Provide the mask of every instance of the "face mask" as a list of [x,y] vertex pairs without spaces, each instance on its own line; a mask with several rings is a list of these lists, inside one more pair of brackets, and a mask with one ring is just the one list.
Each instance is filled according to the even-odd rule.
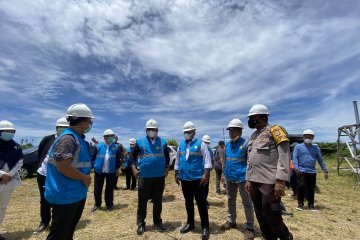
[[309,144],[313,143],[312,142],[312,139],[306,138],[304,139],[304,143]]
[[193,136],[191,136],[193,135],[189,133],[185,133],[184,136],[185,140],[191,140]]
[[250,119],[249,118],[248,123],[249,128],[254,129],[256,125],[258,122],[258,120],[254,120]]
[[156,131],[151,130],[147,132],[147,136],[150,138],[155,138],[157,134]]
[[90,132],[92,128],[92,124],[90,124],[88,128],[83,132],[86,133]]
[[0,138],[6,141],[8,141],[12,139],[13,139],[15,133],[6,132],[2,132]]
[[67,128],[65,127],[57,127],[56,130],[58,135],[59,135]]
[[114,143],[115,142],[115,138],[114,137],[111,137],[107,138],[107,141],[110,143]]

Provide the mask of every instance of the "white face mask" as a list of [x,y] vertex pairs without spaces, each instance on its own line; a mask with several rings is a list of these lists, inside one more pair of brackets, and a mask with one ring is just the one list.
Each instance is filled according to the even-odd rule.
[[311,144],[313,140],[308,138],[305,138],[304,141],[304,143],[309,144]]
[[148,131],[147,132],[147,136],[150,138],[155,138],[157,134],[157,132],[152,130]]
[[185,140],[191,140],[193,136],[192,135],[191,133],[185,133],[184,136]]

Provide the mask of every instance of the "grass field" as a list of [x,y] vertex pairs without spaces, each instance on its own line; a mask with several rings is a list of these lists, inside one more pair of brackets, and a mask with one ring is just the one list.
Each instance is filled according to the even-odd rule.
[[[181,235],[179,229],[186,220],[186,213],[181,188],[175,184],[173,172],[169,173],[165,189],[162,218],[167,231],[163,233],[156,232],[152,226],[152,204],[148,202],[147,232],[139,238],[136,234],[137,191],[121,190],[115,191],[115,206],[114,211],[108,212],[101,210],[90,214],[90,210],[94,203],[93,194],[93,185],[91,185],[83,214],[75,233],[74,239],[188,239],[200,239],[200,226],[198,213],[196,211],[196,232]],[[296,211],[296,201],[287,196],[282,199],[288,209],[294,213],[293,217],[285,216],[284,220],[296,239],[360,239],[360,191],[354,176],[347,172],[342,172],[339,177],[333,169],[335,165],[334,159],[325,159],[330,170],[329,179],[325,181],[322,173],[318,173],[317,180],[318,191],[315,197],[315,204],[319,210],[318,212],[311,212],[307,210],[300,212]],[[47,232],[37,235],[32,235],[33,230],[39,225],[39,195],[35,177],[23,180],[23,186],[15,190],[5,216],[4,228],[8,231],[3,235],[8,239],[45,239]],[[225,195],[215,195],[215,177],[212,173],[210,185],[209,200],[211,205],[209,211],[211,234],[210,239],[243,239],[244,215],[240,198],[238,198],[238,228],[223,233],[219,228],[227,220],[227,199]],[[256,221],[256,238],[260,239],[261,235]],[[124,175],[119,180],[119,185],[124,186]]]

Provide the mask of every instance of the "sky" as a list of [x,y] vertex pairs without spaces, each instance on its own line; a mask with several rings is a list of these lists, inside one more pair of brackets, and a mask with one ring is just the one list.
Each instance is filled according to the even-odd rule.
[[229,133],[224,129],[232,118],[240,118],[245,126],[243,136],[248,137],[254,130],[247,128],[247,113],[253,104],[264,104],[270,109],[269,123],[282,125],[289,133],[298,134],[309,128],[315,132],[315,141],[336,141],[338,127],[356,123],[352,101],[360,101],[360,1],[310,0],[299,1],[277,0],[221,0],[152,0],[142,1],[132,0],[72,1],[64,0],[44,1],[12,0],[0,2],[0,119],[12,121],[16,127],[16,140],[27,138],[37,144],[43,136],[54,133],[56,120],[65,115],[68,107],[75,103],[85,103],[90,107],[95,117],[93,128],[87,135],[87,140],[94,136],[101,141],[103,130],[110,128],[118,135],[121,143],[127,145],[130,137],[138,138],[145,135],[145,122],[152,117],[159,123],[159,136],[183,141],[182,128],[185,121],[193,121],[197,128],[196,136],[200,139],[205,133],[211,136],[213,145]]

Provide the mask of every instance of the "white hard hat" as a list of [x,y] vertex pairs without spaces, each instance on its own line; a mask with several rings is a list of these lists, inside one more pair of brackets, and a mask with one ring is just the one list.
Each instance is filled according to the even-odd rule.
[[314,136],[314,132],[310,129],[308,129],[304,131],[303,134],[304,135],[310,135]]
[[206,143],[210,143],[211,141],[211,139],[209,135],[205,135],[202,137],[202,141]]
[[90,118],[94,119],[92,112],[89,107],[85,104],[81,103],[77,103],[70,106],[67,111],[66,117],[83,117]]
[[191,131],[192,130],[196,130],[195,124],[190,121],[188,121],[184,124],[183,128],[183,132]]
[[236,118],[232,120],[231,120],[228,125],[227,128],[228,131],[229,129],[230,128],[241,128],[243,129],[244,127],[242,121],[240,119],[236,119]]
[[67,120],[66,121],[66,117],[61,117],[63,118],[59,118],[56,123],[56,127],[69,127],[69,124]]
[[6,120],[2,120],[1,122],[0,120],[0,130],[15,130],[15,128],[14,124]]
[[135,138],[130,138],[129,140],[129,144],[131,144],[131,145],[136,143],[136,142]]
[[146,129],[158,129],[158,123],[153,119],[149,119],[146,123]]
[[247,115],[248,117],[254,115],[269,115],[269,111],[267,107],[264,105],[260,104],[257,104],[253,105],[249,111],[248,115]]
[[114,135],[114,134],[113,130],[109,129],[106,129],[103,134],[103,136]]

